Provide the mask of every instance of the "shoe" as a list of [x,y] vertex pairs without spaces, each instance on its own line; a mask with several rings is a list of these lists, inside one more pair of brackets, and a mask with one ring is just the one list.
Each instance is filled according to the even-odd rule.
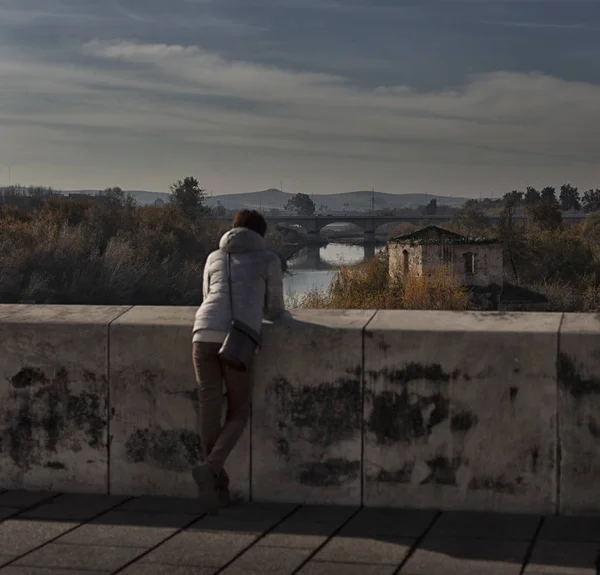
[[205,501],[209,510],[213,510],[219,506],[219,500],[217,490],[215,484],[216,477],[210,466],[206,463],[203,463],[192,470],[192,476],[199,490],[199,497]]

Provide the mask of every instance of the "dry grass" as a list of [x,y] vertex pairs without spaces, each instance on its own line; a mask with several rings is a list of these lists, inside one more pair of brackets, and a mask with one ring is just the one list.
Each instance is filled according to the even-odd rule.
[[[16,303],[166,305],[198,305],[202,300],[202,271],[207,254],[218,247],[219,238],[228,227],[219,222],[204,220],[194,221],[184,217],[174,209],[150,207],[130,208],[94,204],[59,198],[45,200],[42,207],[33,211],[26,211],[13,208],[0,208],[0,303]],[[277,251],[282,247],[277,232],[270,232],[271,247]]]
[[384,251],[368,262],[358,267],[340,267],[327,291],[311,290],[295,300],[298,307],[305,308],[332,309],[411,309],[434,310],[440,309],[457,310],[471,309],[469,292],[457,283],[453,276],[445,268],[427,277],[412,276],[404,282],[397,278],[390,277],[388,269],[388,258]]
[[405,281],[403,287],[402,307],[406,309],[421,310],[465,310],[472,309],[471,299],[469,290],[459,284],[448,268],[442,267],[437,271],[426,276],[411,275]]

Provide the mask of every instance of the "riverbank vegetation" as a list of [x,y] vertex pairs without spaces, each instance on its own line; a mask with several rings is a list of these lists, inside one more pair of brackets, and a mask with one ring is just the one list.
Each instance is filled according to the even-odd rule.
[[[202,272],[207,255],[218,246],[219,238],[229,227],[227,223],[207,219],[202,203],[194,198],[193,188],[197,183],[184,180],[175,185],[178,193],[171,204],[163,207],[148,206],[138,207],[117,188],[105,191],[98,201],[41,196],[36,206],[0,205],[0,303],[96,304],[101,305],[199,305],[202,300]],[[270,247],[284,258],[283,240],[275,230],[269,230],[267,240]],[[196,205],[197,211],[190,211],[185,206],[190,203]],[[202,198],[199,187],[196,195]]]
[[404,282],[397,278],[390,277],[388,269],[388,260],[386,252],[382,251],[370,261],[358,267],[342,267],[337,271],[329,288],[324,290],[312,289],[294,300],[295,307],[325,309],[391,309],[468,310],[473,308],[469,291],[458,283],[447,268],[442,268],[429,276],[411,276]]
[[[480,202],[470,201],[459,211],[451,222],[439,223],[441,227],[472,238],[497,236],[503,244],[505,285],[515,292],[527,292],[547,299],[547,311],[580,312],[600,312],[600,213],[589,211],[600,198],[600,192],[586,193],[584,207],[589,213],[583,221],[563,220],[561,208],[577,199],[572,187],[563,186],[560,201],[550,195],[550,188],[536,196],[530,188],[526,193],[512,192],[503,198],[500,225],[494,226],[488,220]],[[477,309],[478,304],[466,287],[460,285],[447,269],[441,269],[430,277],[410,277],[404,281],[389,276],[387,254],[383,252],[372,261],[357,267],[340,267],[327,290],[312,290],[295,300],[298,307],[360,309],[437,309],[458,310]],[[404,222],[393,231],[392,236],[408,234],[419,228],[413,224]],[[528,220],[517,220],[514,215],[523,210]]]
[[[10,202],[0,202],[0,303],[31,303],[125,305],[198,305],[202,299],[202,271],[207,254],[218,247],[219,239],[229,226],[211,218],[212,213],[205,204],[204,192],[194,178],[186,178],[171,186],[171,202],[164,206],[139,206],[119,188],[110,188],[93,198],[67,198],[43,188],[17,189],[10,192]],[[489,201],[469,201],[451,221],[440,225],[468,237],[498,236],[504,247],[505,283],[546,296],[550,311],[600,312],[600,190],[589,190],[580,201],[575,188],[562,186],[560,199],[550,193],[550,187],[541,191],[511,192],[495,202],[501,216],[499,226],[493,226],[488,219]],[[385,252],[362,266],[340,268],[327,291],[312,290],[296,299],[296,306],[317,308],[440,309],[463,310],[475,307],[467,288],[458,284],[449,271],[444,269],[429,278],[412,277],[403,282],[389,276]],[[284,236],[270,227],[267,239],[269,246],[285,261],[288,255]],[[576,209],[581,206],[588,216],[580,223],[563,220],[564,208]],[[401,224],[392,235],[409,233],[417,227],[411,224]],[[527,222],[514,217],[521,213],[527,214]]]

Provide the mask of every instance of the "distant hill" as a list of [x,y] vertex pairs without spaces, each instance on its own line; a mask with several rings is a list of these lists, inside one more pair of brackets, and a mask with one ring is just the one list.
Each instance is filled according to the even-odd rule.
[[[365,191],[356,191],[347,193],[333,194],[315,194],[310,196],[316,205],[318,211],[324,205],[324,211],[332,212],[353,211],[369,211],[371,207],[371,200],[373,195],[375,210],[401,208],[414,208],[425,205],[433,198],[438,199],[438,205],[459,208],[466,202],[469,198],[427,194],[399,194]],[[207,198],[208,205],[215,206],[220,205],[229,210],[250,209],[284,209],[287,202],[294,194],[275,189],[270,189],[262,191],[211,196]],[[151,205],[159,198],[167,203],[170,194],[166,193],[137,190],[124,190],[135,198],[139,205]],[[62,193],[67,194],[83,194],[96,195],[98,190],[69,190]]]
[[[438,205],[460,208],[469,198],[422,194],[396,194],[366,191],[357,191],[348,193],[332,194],[315,194],[310,196],[319,211],[320,206],[326,206],[326,211],[334,212],[345,211],[370,211],[372,198],[374,197],[374,209],[414,208],[425,205],[433,198],[438,199]],[[209,205],[214,206],[219,205],[232,210],[244,208],[263,209],[282,209],[293,194],[276,189],[263,190],[265,191],[236,194],[214,196],[208,199]]]
[[[169,200],[170,194],[166,193],[135,190],[124,190],[125,194],[130,194],[136,200],[139,205],[151,205],[159,198],[166,202]],[[100,192],[97,190],[66,190],[60,192],[65,195],[74,194],[96,195]]]

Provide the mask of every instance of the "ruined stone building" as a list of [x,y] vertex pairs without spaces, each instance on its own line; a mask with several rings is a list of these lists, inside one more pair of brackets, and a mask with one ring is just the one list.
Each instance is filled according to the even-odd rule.
[[484,309],[507,311],[545,311],[549,301],[543,296],[528,289],[508,284],[503,280],[503,246],[499,240],[487,238],[483,239],[468,238],[433,225],[430,225],[413,233],[389,239],[388,246],[390,275],[402,278],[412,275],[422,276],[427,275],[446,267],[459,283],[470,288],[474,301]]
[[430,225],[413,233],[391,239],[388,244],[390,273],[402,277],[408,275],[426,275],[436,271],[446,266],[462,285],[484,287],[495,286],[501,290],[503,283],[503,267],[502,244],[495,239],[471,239],[435,226]]

